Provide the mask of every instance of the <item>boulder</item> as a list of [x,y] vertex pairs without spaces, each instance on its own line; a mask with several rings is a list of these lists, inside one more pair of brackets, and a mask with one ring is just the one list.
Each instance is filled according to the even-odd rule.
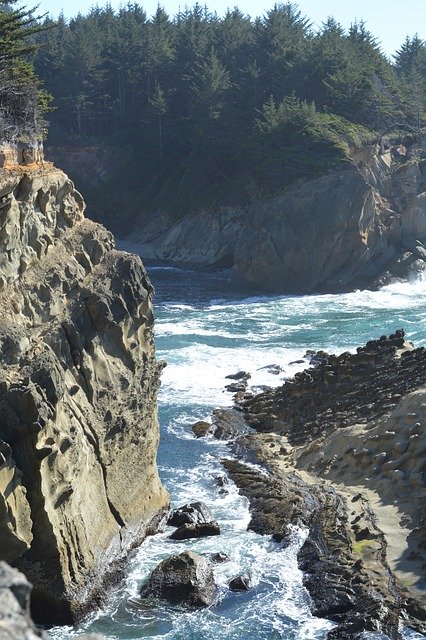
[[235,592],[248,591],[251,586],[251,578],[247,575],[241,575],[234,578],[229,582],[229,586],[230,590]]
[[141,598],[154,598],[167,601],[172,604],[180,604],[198,607],[211,606],[215,600],[215,584],[211,564],[207,558],[191,551],[186,551],[177,555],[172,556],[162,561],[153,571],[146,585],[142,587],[140,594]]
[[213,564],[220,564],[226,562],[227,562],[231,559],[229,557],[226,553],[222,552],[218,552],[210,555],[210,559]]
[[233,410],[215,409],[212,414],[213,432],[215,438],[225,440],[231,440],[243,435],[246,435],[252,432],[252,430],[245,421],[240,412]]
[[197,438],[203,437],[207,435],[211,427],[211,424],[205,421],[198,421],[192,426],[192,430],[194,434]]
[[179,540],[220,535],[220,528],[217,522],[211,521],[213,522],[203,522],[196,524],[184,524],[173,532],[169,537],[171,540]]
[[202,502],[194,502],[183,506],[173,511],[168,520],[167,524],[172,526],[179,527],[186,524],[195,524],[211,522],[213,521],[213,516],[211,510]]

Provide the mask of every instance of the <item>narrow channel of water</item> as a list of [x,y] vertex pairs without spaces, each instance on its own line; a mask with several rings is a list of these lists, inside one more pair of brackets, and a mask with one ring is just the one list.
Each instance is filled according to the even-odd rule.
[[[246,531],[250,517],[246,501],[229,481],[224,492],[216,478],[225,475],[219,459],[229,455],[226,445],[209,438],[196,440],[189,429],[196,420],[207,419],[214,407],[230,405],[232,398],[224,389],[226,375],[242,369],[250,372],[252,387],[275,386],[304,366],[293,362],[302,358],[307,349],[324,349],[333,353],[353,349],[369,340],[402,327],[417,346],[426,345],[426,281],[386,287],[378,292],[354,292],[349,294],[293,297],[279,296],[267,297],[248,291],[242,292],[227,273],[212,275],[155,266],[149,270],[156,292],[156,340],[158,357],[167,361],[159,397],[162,438],[159,453],[159,466],[162,479],[170,493],[174,507],[200,499],[210,506],[221,527],[222,536],[175,543],[167,538],[172,529],[148,538],[132,560],[126,583],[116,592],[111,594],[106,608],[78,627],[55,629],[52,635],[58,640],[74,638],[84,632],[100,632],[110,640],[309,640],[325,638],[331,623],[310,616],[309,597],[302,585],[302,577],[297,567],[296,554],[303,541],[304,531],[293,530],[294,543],[285,550],[269,538]],[[162,605],[153,608],[138,600],[138,590],[156,564],[163,558],[187,548],[203,553],[226,552],[232,560],[214,568],[219,588],[219,605],[200,611],[186,611]],[[230,579],[242,572],[250,572],[255,587],[245,594],[230,593],[226,586]],[[282,371],[276,376],[263,367],[278,364]],[[406,632],[406,639],[424,637]],[[378,636],[369,633],[366,638],[378,640]]]

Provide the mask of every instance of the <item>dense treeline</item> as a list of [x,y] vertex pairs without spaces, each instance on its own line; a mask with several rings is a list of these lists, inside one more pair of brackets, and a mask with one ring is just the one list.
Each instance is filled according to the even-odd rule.
[[40,24],[40,16],[36,16],[36,9],[12,8],[17,0],[0,0],[0,140],[9,142],[33,140],[42,137],[44,128],[43,113],[47,110],[49,102],[49,96],[40,88],[40,84],[34,72],[33,64],[29,58],[38,48],[34,40],[35,35],[50,27],[47,22],[45,26]]
[[57,27],[39,37],[47,44],[37,53],[36,68],[54,98],[55,111],[51,116],[51,141],[67,145],[72,140],[84,145],[96,141],[128,148],[127,179],[138,185],[140,206],[156,209],[179,201],[179,208],[246,200],[261,190],[269,192],[297,177],[319,173],[345,159],[349,148],[370,140],[396,123],[420,127],[425,109],[426,44],[417,37],[407,38],[391,64],[381,51],[380,46],[362,22],[353,24],[347,33],[332,17],[316,33],[294,3],[275,5],[263,18],[252,19],[235,9],[220,18],[197,4],[171,19],[161,6],[150,20],[138,4],[130,4],[116,12],[110,6],[92,9],[88,15],[75,17],[68,23],[60,17]]

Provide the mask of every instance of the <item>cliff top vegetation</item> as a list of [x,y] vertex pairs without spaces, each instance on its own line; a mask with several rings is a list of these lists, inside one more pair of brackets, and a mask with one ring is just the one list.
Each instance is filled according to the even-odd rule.
[[[116,11],[109,6],[96,8],[67,22],[61,17],[57,26],[37,38],[46,45],[37,52],[35,68],[54,98],[55,109],[50,118],[50,143],[82,146],[102,144],[121,150],[122,164],[118,163],[102,206],[108,209],[132,209],[172,211],[177,202],[180,213],[206,206],[241,204],[261,195],[269,195],[297,178],[317,175],[348,160],[350,149],[378,139],[381,133],[397,124],[419,129],[425,121],[426,93],[426,44],[417,36],[407,37],[391,61],[382,52],[377,41],[361,21],[354,23],[347,32],[331,17],[316,31],[294,3],[276,4],[261,18],[252,19],[235,8],[222,18],[197,4],[171,18],[161,6],[150,19],[140,5],[131,3]],[[125,182],[131,195],[128,202],[123,201],[123,191],[114,187]],[[121,195],[114,201],[114,191]]]

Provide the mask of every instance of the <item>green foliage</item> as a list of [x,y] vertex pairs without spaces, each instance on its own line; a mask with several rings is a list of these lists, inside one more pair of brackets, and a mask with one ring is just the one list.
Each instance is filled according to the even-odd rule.
[[33,139],[42,137],[44,130],[43,114],[49,110],[50,100],[49,94],[40,88],[40,84],[34,72],[33,66],[28,57],[35,52],[39,46],[34,40],[35,35],[43,31],[47,28],[39,23],[41,16],[35,16],[36,8],[28,10],[26,8],[14,9],[10,6],[16,2],[7,2],[0,0],[0,136],[2,140],[12,141],[22,139]]
[[255,120],[255,130],[250,147],[253,151],[252,161],[260,174],[258,181],[260,189],[262,184],[279,186],[288,183],[297,178],[315,176],[338,164],[347,160],[350,148],[356,146],[374,138],[374,134],[366,128],[352,123],[336,115],[318,112],[314,104],[302,101],[293,95],[285,98],[277,105],[271,96],[263,106],[261,116]]
[[[138,4],[127,4],[115,12],[110,6],[93,8],[86,16],[79,15],[68,23],[61,17],[56,28],[37,37],[47,45],[37,52],[36,69],[55,99],[50,128],[51,143],[115,143],[126,149],[128,160],[115,187],[121,194],[128,175],[137,207],[150,212],[162,209],[185,211],[246,202],[261,193],[273,193],[299,177],[319,174],[349,159],[351,148],[369,142],[397,123],[419,128],[423,124],[425,97],[425,44],[417,37],[406,39],[392,64],[383,54],[378,43],[362,22],[354,23],[347,32],[331,17],[315,32],[295,3],[276,4],[263,17],[252,20],[237,9],[229,10],[222,19],[198,3],[172,18],[160,6],[150,18]],[[124,208],[106,201],[111,211]]]

